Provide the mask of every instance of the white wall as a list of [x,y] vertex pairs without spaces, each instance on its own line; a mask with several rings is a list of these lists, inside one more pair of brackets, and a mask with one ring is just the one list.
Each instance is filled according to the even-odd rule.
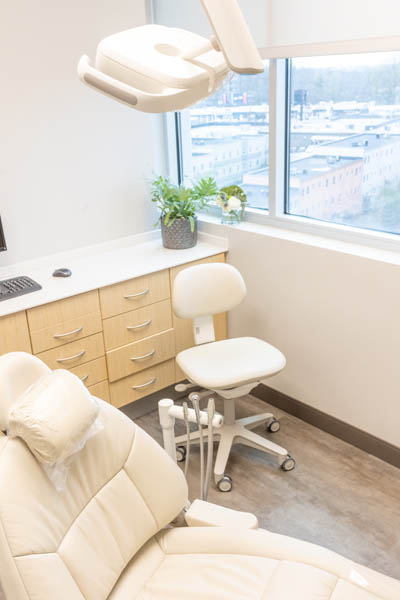
[[97,43],[105,36],[145,22],[145,0],[116,0],[109,2],[71,0],[67,2],[48,0],[8,0],[2,4],[0,27],[1,110],[0,115],[0,209],[9,251],[0,254],[0,265],[152,229],[155,220],[144,178],[151,176],[154,167],[152,118],[102,96],[79,82],[76,73],[77,60],[85,53],[94,58]]
[[400,8],[398,0],[336,0],[332,2],[317,0],[265,0],[269,9],[267,19],[267,45],[274,46],[287,46],[301,44],[308,44],[338,40],[349,40],[361,38],[369,38],[389,36],[398,36],[399,32],[398,24],[400,16]]
[[266,382],[271,387],[400,447],[400,324],[399,313],[400,301],[399,266],[334,251],[218,225],[202,224],[202,228],[214,234],[229,237],[230,248],[228,260],[242,272],[248,287],[248,296],[241,306],[230,312],[228,333],[232,336],[249,335],[264,338],[282,350],[287,358],[287,367],[282,373]]
[[[205,15],[200,0],[153,0],[154,4],[154,12],[155,22],[160,24],[183,28],[208,37],[212,35],[212,30]],[[268,13],[268,0],[239,0],[239,4],[253,36],[256,42],[260,46],[265,46],[267,41]]]

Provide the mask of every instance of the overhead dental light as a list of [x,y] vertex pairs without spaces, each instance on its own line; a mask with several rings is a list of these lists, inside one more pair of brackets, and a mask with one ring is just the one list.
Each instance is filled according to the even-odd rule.
[[243,74],[256,74],[264,71],[264,65],[236,0],[200,0],[214,32],[212,40],[182,29],[151,24],[130,29],[110,36],[101,41],[97,48],[95,67],[87,55],[82,56],[78,64],[78,73],[81,80],[95,90],[143,112],[158,113],[184,109],[207,97],[217,89],[231,70]]

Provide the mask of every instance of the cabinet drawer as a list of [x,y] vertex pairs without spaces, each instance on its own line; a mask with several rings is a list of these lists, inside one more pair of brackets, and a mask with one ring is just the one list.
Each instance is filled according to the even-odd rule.
[[111,402],[115,407],[120,407],[135,401],[143,397],[173,384],[175,380],[174,360],[169,360],[154,367],[149,368],[111,384],[110,385]]
[[92,291],[68,298],[30,309],[27,312],[30,331],[35,331],[49,327],[53,325],[70,321],[80,316],[100,311],[98,292],[96,289]]
[[109,377],[110,382],[117,380],[156,364],[164,361],[175,356],[175,341],[174,330],[171,329],[167,331],[144,339],[111,351],[107,352],[107,361]]
[[68,369],[91,361],[104,355],[104,346],[102,332],[80,340],[66,344],[58,348],[47,351],[36,355],[42,360],[52,369]]
[[108,381],[103,381],[89,387],[88,388],[88,389],[92,395],[105,401],[109,403],[111,402],[110,397],[110,393]]
[[105,347],[108,350],[130,343],[172,328],[171,301],[168,299],[163,301],[116,316],[106,320],[103,323]]
[[106,361],[104,355],[102,357],[79,366],[71,369],[70,368],[71,372],[78,376],[87,387],[89,387],[100,382],[107,379],[107,374]]
[[3,354],[14,351],[23,351],[31,354],[31,346],[27,321],[26,313],[24,311],[1,317],[0,318],[0,355]]
[[32,349],[35,354],[42,352],[91,335],[102,331],[102,322],[100,312],[89,314],[39,330],[31,332]]
[[167,270],[162,271],[140,277],[100,289],[100,298],[102,317],[106,318],[123,313],[169,298],[170,297],[169,274]]

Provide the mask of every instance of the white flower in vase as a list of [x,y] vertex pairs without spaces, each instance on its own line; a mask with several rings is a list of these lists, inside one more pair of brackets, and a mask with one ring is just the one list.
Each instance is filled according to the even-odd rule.
[[241,203],[240,199],[235,196],[231,196],[228,200],[228,209],[229,211],[233,211],[238,209],[241,207]]

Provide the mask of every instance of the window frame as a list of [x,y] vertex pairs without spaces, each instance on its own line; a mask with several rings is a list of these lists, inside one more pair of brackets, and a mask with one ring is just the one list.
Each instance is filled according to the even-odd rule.
[[[322,221],[308,217],[292,215],[286,212],[289,198],[290,144],[289,138],[290,134],[291,64],[290,59],[269,59],[269,120],[269,209],[246,208],[245,221],[252,223],[342,241],[387,250],[400,252],[400,234],[383,232],[346,225]],[[191,167],[191,143],[189,110],[180,112],[180,118],[175,117],[176,113],[167,113],[165,121],[166,142],[165,149],[169,157],[174,146],[176,159],[167,160],[169,175],[173,180],[180,182],[187,177],[187,166]],[[219,207],[213,207],[208,213],[215,216],[219,215]]]

